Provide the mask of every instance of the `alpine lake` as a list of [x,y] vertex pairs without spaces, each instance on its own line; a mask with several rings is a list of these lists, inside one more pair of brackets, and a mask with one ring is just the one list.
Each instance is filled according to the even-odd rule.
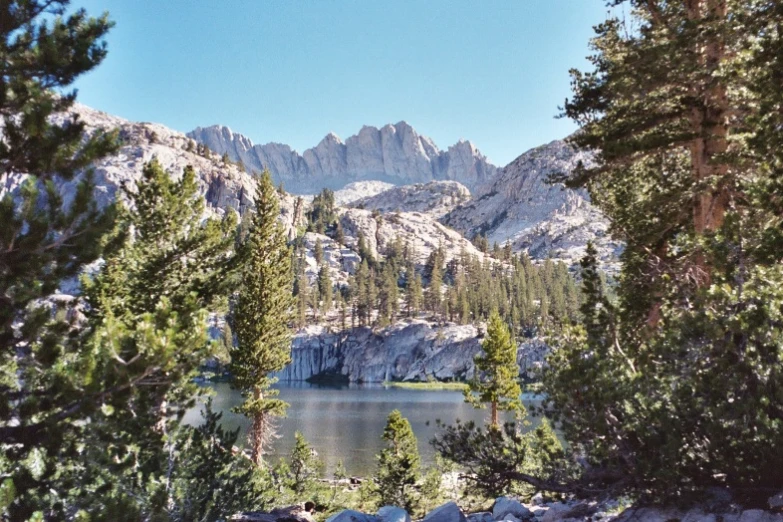
[[[280,382],[275,385],[281,399],[289,403],[287,416],[278,420],[277,436],[267,457],[271,463],[291,454],[296,431],[301,432],[327,466],[325,471],[328,477],[341,460],[349,476],[369,476],[375,472],[377,465],[376,456],[384,446],[382,435],[389,413],[396,408],[409,420],[418,440],[418,447],[425,465],[434,462],[434,451],[429,442],[439,431],[437,421],[451,425],[458,419],[462,421],[486,422],[490,411],[486,409],[476,409],[464,402],[462,391],[450,389],[414,389],[376,384],[325,385],[302,382]],[[213,410],[223,413],[221,424],[228,429],[241,429],[237,445],[245,445],[249,420],[230,410],[242,402],[241,394],[224,382],[206,384],[212,390]],[[531,406],[540,406],[542,396],[525,393],[522,398],[529,414],[521,427],[523,431],[534,429],[541,420],[530,413]],[[184,418],[184,423],[197,425],[202,421],[200,404],[189,411]],[[513,420],[513,416],[507,414],[507,420]]]

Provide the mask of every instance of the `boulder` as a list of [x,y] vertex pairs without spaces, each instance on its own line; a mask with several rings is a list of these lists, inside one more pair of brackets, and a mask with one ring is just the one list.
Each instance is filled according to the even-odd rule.
[[532,512],[519,501],[513,498],[504,496],[497,498],[494,504],[492,513],[495,520],[507,520],[506,515],[513,515],[516,519],[521,520],[533,517]]
[[598,510],[597,503],[592,503],[581,502],[569,507],[568,511],[564,513],[563,518],[568,519],[586,519],[595,513]]
[[344,510],[328,518],[326,522],[380,522],[379,518],[373,515],[366,514],[352,510]]
[[377,517],[380,522],[411,522],[411,518],[407,511],[401,508],[394,506],[382,506],[377,513]]
[[783,514],[773,513],[759,509],[744,510],[739,518],[739,522],[783,522]]
[[435,509],[426,515],[422,521],[423,522],[467,522],[467,519],[455,502],[451,501]]
[[681,522],[717,522],[717,515],[710,513],[706,513],[700,509],[691,509],[682,517]]
[[557,521],[562,520],[566,518],[566,514],[570,511],[571,507],[564,503],[556,502],[549,505],[547,510],[540,518],[541,522],[553,522]]
[[470,514],[466,517],[468,522],[493,522],[494,520],[492,513],[488,512],[478,512]]

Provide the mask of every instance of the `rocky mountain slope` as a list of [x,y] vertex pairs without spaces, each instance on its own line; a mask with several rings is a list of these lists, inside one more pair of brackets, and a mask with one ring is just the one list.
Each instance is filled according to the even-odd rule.
[[249,170],[260,171],[268,167],[274,178],[294,193],[312,194],[323,188],[339,189],[351,182],[361,180],[378,180],[400,185],[438,180],[455,180],[472,189],[492,179],[497,170],[478,150],[471,142],[462,140],[442,152],[430,138],[420,135],[405,121],[379,128],[365,126],[355,135],[343,141],[333,133],[328,134],[319,144],[300,153],[281,143],[254,144],[245,136],[231,131],[228,127],[216,125],[192,130],[187,135],[221,155],[225,153],[234,161],[241,161]]
[[[194,142],[183,134],[172,130],[160,124],[131,122],[77,103],[73,110],[87,126],[87,133],[99,129],[118,131],[122,145],[116,154],[102,159],[95,163],[92,170],[95,198],[101,207],[122,196],[120,188],[123,184],[132,188],[134,182],[140,178],[144,165],[154,158],[173,176],[180,176],[186,166],[191,165],[195,170],[198,184],[207,204],[207,214],[220,215],[231,209],[241,212],[251,206],[255,184],[253,177],[232,164],[226,164],[214,155],[208,158],[189,151]],[[292,195],[281,195],[281,218],[292,239],[304,221],[303,204]],[[55,182],[66,204],[72,199],[83,176],[78,176],[72,180],[65,182],[55,178]],[[0,198],[7,191],[16,192],[25,175],[13,175],[5,186],[0,188]],[[56,118],[62,120],[71,116],[60,115]]]
[[440,218],[471,198],[470,191],[463,184],[453,181],[434,181],[424,184],[419,184],[394,187],[376,194],[353,201],[350,206],[375,210],[385,213],[400,212],[417,212]]
[[442,218],[442,222],[470,237],[480,234],[487,236],[490,244],[510,242],[515,251],[526,250],[533,259],[560,258],[573,266],[583,255],[588,240],[594,241],[604,265],[612,269],[621,246],[607,235],[608,221],[590,202],[586,191],[566,189],[562,184],[548,184],[547,177],[552,174],[570,172],[581,161],[590,161],[585,153],[576,151],[563,141],[555,141],[524,153],[498,172],[494,179],[478,188],[473,199],[461,205]]
[[393,184],[380,181],[360,181],[353,182],[334,192],[336,206],[348,206],[361,199],[371,197],[395,187]]

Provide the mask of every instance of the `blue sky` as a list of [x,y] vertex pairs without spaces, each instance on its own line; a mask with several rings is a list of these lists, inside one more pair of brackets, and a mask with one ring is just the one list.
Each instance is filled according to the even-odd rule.
[[106,10],[117,24],[108,37],[109,55],[100,67],[77,81],[80,102],[132,120],[159,122],[180,131],[220,123],[249,137],[254,143],[283,142],[302,152],[332,131],[345,139],[366,124],[377,126],[405,120],[444,149],[461,138],[472,140],[495,164],[504,165],[529,148],[566,136],[576,128],[570,121],[554,118],[570,91],[568,71],[571,67],[585,68],[592,27],[607,15],[603,0],[509,0],[505,1],[401,0],[74,0],[73,5],[96,15]]

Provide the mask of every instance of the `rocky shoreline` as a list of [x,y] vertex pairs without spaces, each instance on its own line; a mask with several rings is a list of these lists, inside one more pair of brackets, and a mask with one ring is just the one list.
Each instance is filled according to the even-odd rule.
[[[626,507],[616,500],[595,501],[573,500],[558,502],[545,502],[539,493],[528,504],[512,497],[501,497],[495,500],[491,511],[465,513],[456,502],[450,501],[431,511],[422,518],[421,522],[606,522],[783,522],[783,492],[769,498],[768,509],[748,509],[729,503],[718,506],[701,505],[687,509],[666,506]],[[312,503],[302,506],[294,506],[274,510],[268,513],[248,513],[237,515],[231,519],[238,522],[314,522]],[[404,509],[394,506],[383,506],[374,515],[352,510],[344,510],[329,517],[325,522],[411,522],[412,518]]]

